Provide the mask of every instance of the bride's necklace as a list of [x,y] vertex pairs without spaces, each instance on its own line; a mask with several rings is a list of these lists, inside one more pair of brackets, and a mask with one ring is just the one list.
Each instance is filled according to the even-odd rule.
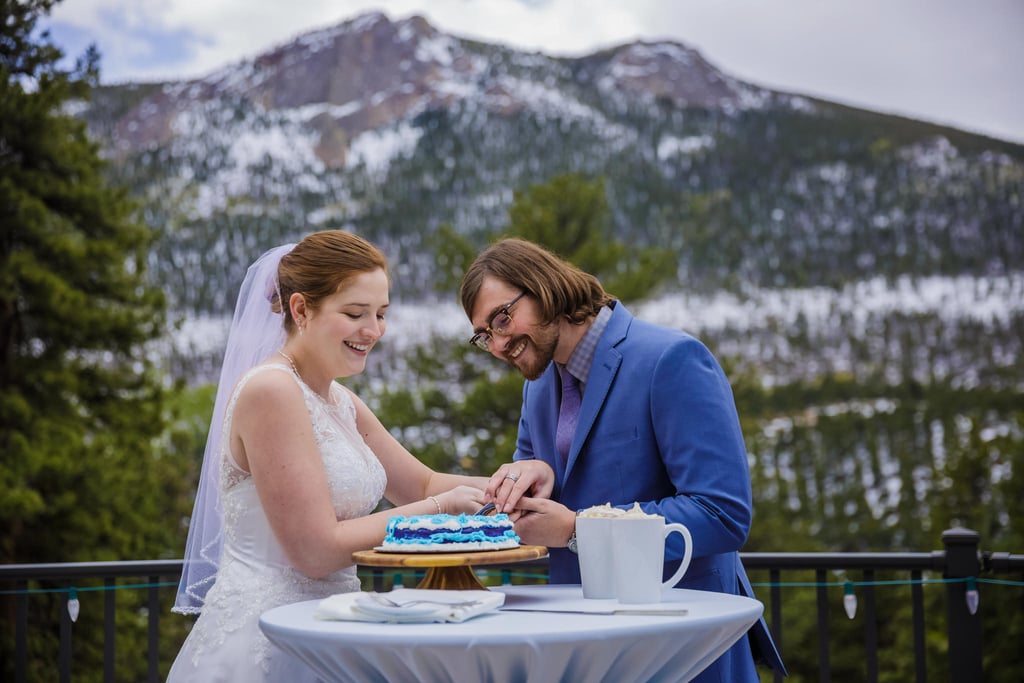
[[277,353],[286,359],[289,363],[295,375],[301,379],[301,375],[298,370],[294,361],[293,358],[282,350],[278,350]]
[[[309,387],[299,372],[293,359],[290,355],[279,349],[277,353],[286,359],[289,363],[291,368],[296,376],[303,385]],[[310,387],[310,391],[312,391],[316,397],[328,405],[334,405],[334,402],[329,398],[325,398]]]

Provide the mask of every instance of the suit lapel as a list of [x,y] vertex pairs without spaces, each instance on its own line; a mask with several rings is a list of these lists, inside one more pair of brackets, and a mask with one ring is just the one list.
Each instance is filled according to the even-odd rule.
[[616,303],[607,326],[597,346],[583,396],[576,431],[569,451],[566,469],[563,475],[563,482],[567,479],[579,454],[606,400],[622,361],[621,353],[615,348],[625,337],[632,317],[621,303]]

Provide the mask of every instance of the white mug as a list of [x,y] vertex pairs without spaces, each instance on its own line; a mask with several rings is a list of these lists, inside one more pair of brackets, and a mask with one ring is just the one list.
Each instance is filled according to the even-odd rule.
[[[661,601],[663,589],[672,587],[681,579],[690,564],[693,548],[691,535],[687,527],[679,523],[666,524],[662,516],[644,517],[622,517],[615,519],[612,528],[612,539],[615,551],[612,557],[617,600],[622,603],[655,603]],[[665,549],[667,538],[673,532],[680,532],[686,545],[681,563],[672,577],[663,582],[662,578],[665,559]]]
[[613,566],[614,550],[611,528],[614,523],[618,521],[616,517],[591,517],[579,516],[576,520],[576,533],[578,556],[580,568],[583,597],[603,599],[616,598],[616,591]]

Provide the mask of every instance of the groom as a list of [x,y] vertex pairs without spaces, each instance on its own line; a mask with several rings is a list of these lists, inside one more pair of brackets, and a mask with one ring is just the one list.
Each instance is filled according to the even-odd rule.
[[[644,511],[687,526],[694,540],[693,560],[679,587],[753,596],[738,555],[750,529],[752,506],[747,455],[730,386],[718,362],[704,345],[690,335],[637,320],[591,276],[532,242],[505,238],[482,252],[468,268],[461,285],[461,303],[475,331],[470,343],[515,367],[526,378],[514,462],[502,466],[491,479],[488,489],[501,511],[522,510],[515,529],[526,543],[549,546],[551,583],[580,583],[575,534],[575,511],[608,502],[623,508],[638,502]],[[751,628],[750,637],[741,639],[695,680],[758,683],[754,657],[785,676],[786,670],[762,618]],[[669,577],[682,556],[682,540],[672,534],[666,552],[665,578]]]

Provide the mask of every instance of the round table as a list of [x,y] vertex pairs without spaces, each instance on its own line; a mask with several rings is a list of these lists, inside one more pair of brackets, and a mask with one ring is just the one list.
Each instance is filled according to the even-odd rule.
[[261,616],[260,627],[274,645],[301,659],[325,681],[336,683],[379,681],[390,683],[430,683],[492,680],[513,683],[560,683],[683,682],[691,680],[747,632],[764,611],[761,602],[740,596],[683,589],[666,590],[662,607],[672,611],[658,614],[613,613],[616,608],[635,608],[612,601],[583,599],[580,585],[537,585],[491,588],[507,594],[502,610],[458,623],[405,624],[315,620],[313,614],[319,601],[306,601],[269,610]]
[[426,574],[416,587],[423,589],[487,590],[473,571],[473,567],[525,561],[542,558],[547,554],[547,547],[525,545],[501,550],[441,553],[435,552],[409,553],[383,552],[374,550],[353,552],[353,558],[358,565],[381,567],[428,568]]

